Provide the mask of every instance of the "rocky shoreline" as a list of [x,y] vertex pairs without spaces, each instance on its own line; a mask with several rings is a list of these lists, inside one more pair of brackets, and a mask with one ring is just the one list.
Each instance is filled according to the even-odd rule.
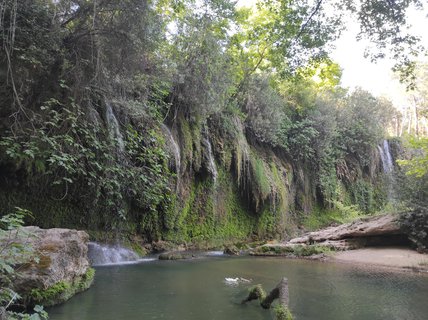
[[286,242],[265,244],[254,249],[251,254],[257,256],[281,256],[289,258],[300,258],[313,260],[328,261],[358,265],[374,266],[397,270],[405,271],[428,272],[428,254],[420,253],[412,249],[412,242],[403,231],[400,226],[397,215],[389,214],[364,218],[354,222],[326,228],[315,232],[310,232],[300,237],[292,239]]
[[[222,250],[225,255],[279,256],[289,258],[299,258],[324,261],[380,266],[395,269],[428,272],[428,255],[418,253],[410,248],[410,241],[402,231],[395,215],[384,215],[365,218],[354,222],[311,232],[285,242],[268,243],[254,246],[245,245],[241,247],[233,245],[225,246]],[[67,229],[41,229],[37,227],[23,227],[21,235],[17,241],[26,246],[31,247],[35,254],[35,258],[28,263],[19,267],[19,275],[14,284],[15,290],[23,297],[22,302],[26,307],[38,304],[49,306],[64,302],[77,293],[87,289],[93,281],[94,271],[90,266],[88,259],[88,248],[89,236],[86,232]],[[168,243],[159,242],[151,244],[152,251],[158,253],[159,260],[170,260],[193,259],[201,256],[183,246],[174,246]]]

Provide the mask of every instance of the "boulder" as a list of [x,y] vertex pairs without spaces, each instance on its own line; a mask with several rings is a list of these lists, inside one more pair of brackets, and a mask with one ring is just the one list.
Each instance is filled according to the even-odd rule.
[[240,251],[236,246],[232,245],[233,246],[228,246],[224,249],[223,253],[227,255],[232,255],[236,256],[240,255]]
[[190,259],[194,257],[192,254],[180,251],[175,251],[171,252],[165,252],[160,254],[159,256],[159,260],[179,260]]
[[24,305],[31,306],[38,304],[49,306],[63,302],[67,300],[75,294],[86,289],[91,285],[95,271],[90,267],[87,254],[89,237],[87,232],[67,229],[41,229],[38,227],[31,226],[22,228],[19,236],[13,240],[23,245],[28,248],[31,248],[34,258],[29,262],[19,266],[16,280],[14,282],[14,288],[23,298]]

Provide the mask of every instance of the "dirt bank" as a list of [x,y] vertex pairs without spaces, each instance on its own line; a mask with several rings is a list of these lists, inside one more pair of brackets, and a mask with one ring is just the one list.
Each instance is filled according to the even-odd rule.
[[390,248],[392,247],[378,247],[376,248],[366,248],[335,253],[332,257],[332,260],[338,262],[356,264],[387,267],[393,269],[410,270],[428,272],[428,254],[422,254],[410,249],[402,247]]

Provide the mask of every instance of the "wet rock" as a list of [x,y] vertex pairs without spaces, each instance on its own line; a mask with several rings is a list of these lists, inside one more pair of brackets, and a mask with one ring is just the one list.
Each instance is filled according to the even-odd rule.
[[174,251],[172,252],[165,252],[160,254],[159,256],[159,260],[177,260],[190,259],[194,257],[191,254],[178,251]]
[[18,276],[14,283],[14,288],[23,298],[23,303],[28,306],[39,304],[48,306],[60,303],[68,299],[75,294],[88,288],[92,282],[94,271],[90,267],[87,256],[89,235],[86,232],[67,229],[42,229],[33,226],[22,228],[21,236],[14,240],[15,241],[22,244],[33,251],[36,258],[32,259],[29,263],[20,266]]
[[226,246],[223,252],[224,254],[229,255],[236,255],[234,256],[240,255],[240,250],[235,246],[228,246],[227,248]]
[[385,215],[366,218],[350,223],[328,228],[318,231],[309,233],[301,237],[290,240],[287,244],[312,244],[317,243],[322,244],[324,243],[333,247],[347,249],[354,247],[364,246],[366,240],[362,239],[378,236],[382,236],[399,235],[403,233],[398,222],[398,217],[394,215]]

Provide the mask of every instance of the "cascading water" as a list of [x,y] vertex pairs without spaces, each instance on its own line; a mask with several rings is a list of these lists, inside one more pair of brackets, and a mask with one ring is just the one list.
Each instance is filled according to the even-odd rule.
[[109,131],[109,134],[111,139],[116,141],[117,142],[118,150],[122,153],[125,149],[125,145],[122,133],[120,131],[120,127],[117,119],[115,115],[114,114],[112,107],[110,103],[106,103],[106,118]]
[[244,135],[244,128],[242,122],[238,117],[234,117],[233,122],[236,128],[238,133],[239,133],[235,151],[236,155],[236,170],[238,177],[238,184],[245,189],[247,180],[250,176],[249,172],[250,162],[250,153],[248,143]]
[[218,175],[218,171],[217,170],[213,153],[212,148],[212,146],[208,137],[209,135],[208,131],[208,127],[205,127],[205,131],[206,135],[203,139],[203,142],[206,148],[207,154],[208,166],[208,170],[211,175],[212,175],[214,183],[216,183]]
[[180,176],[181,160],[181,155],[180,148],[170,130],[166,125],[162,124],[162,129],[164,132],[169,142],[168,147],[169,145],[170,150],[173,154],[175,159],[175,167],[176,173],[178,177]]
[[393,202],[395,198],[394,186],[395,186],[394,164],[390,150],[388,141],[384,139],[382,145],[378,145],[378,148],[382,164],[383,170],[386,180],[388,201]]
[[384,140],[382,146],[379,145],[378,148],[380,155],[382,163],[384,173],[389,174],[387,173],[391,173],[394,169],[394,166],[392,158],[390,151],[389,144],[387,140]]
[[150,259],[140,259],[138,255],[134,251],[117,245],[113,246],[109,245],[104,245],[93,242],[89,242],[88,245],[88,255],[91,266],[95,266],[114,265],[135,263],[143,261],[149,261],[154,260],[154,258]]

